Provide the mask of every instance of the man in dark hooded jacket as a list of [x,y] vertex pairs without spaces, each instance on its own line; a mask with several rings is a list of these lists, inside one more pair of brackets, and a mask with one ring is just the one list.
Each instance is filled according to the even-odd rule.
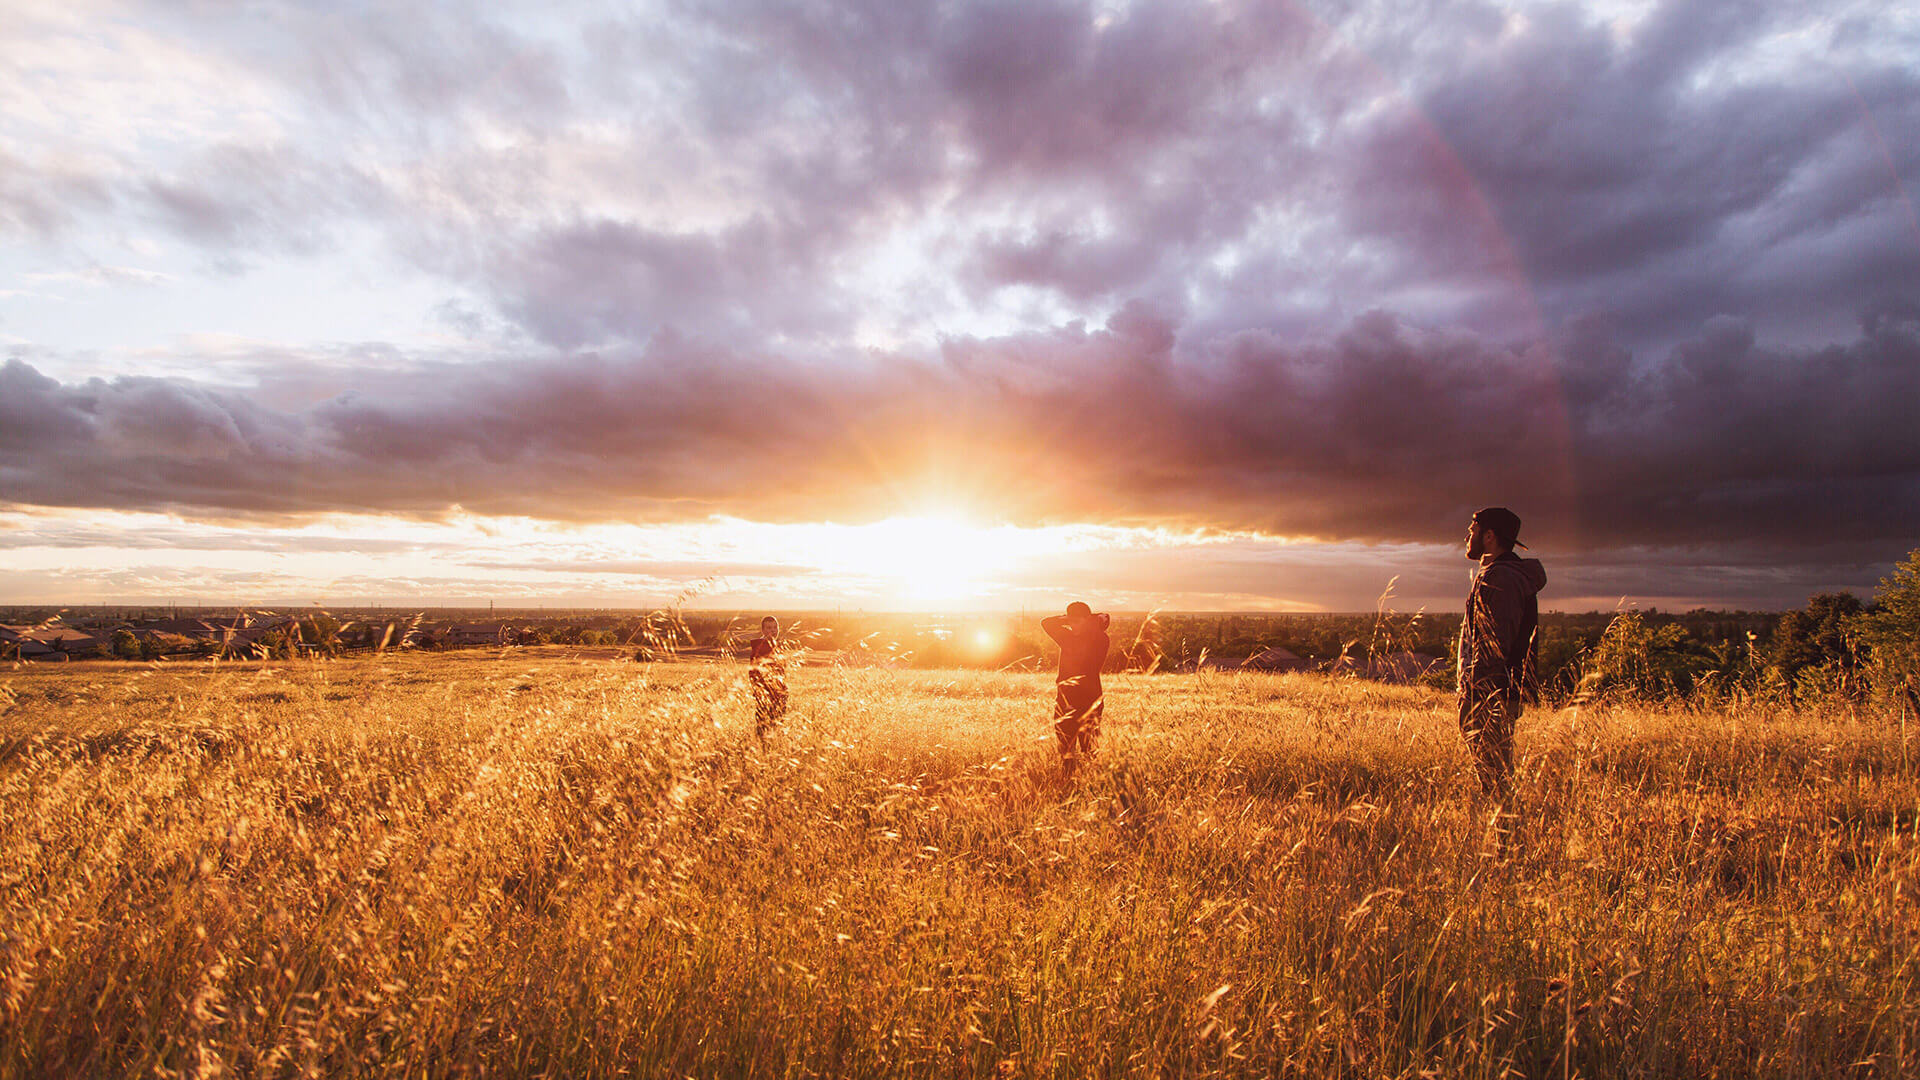
[[1466,556],[1478,561],[1458,642],[1459,721],[1484,791],[1503,800],[1510,794],[1515,726],[1524,698],[1533,696],[1534,661],[1538,624],[1537,595],[1547,582],[1542,562],[1514,554],[1521,519],[1504,507],[1488,507],[1475,514],[1469,526]]

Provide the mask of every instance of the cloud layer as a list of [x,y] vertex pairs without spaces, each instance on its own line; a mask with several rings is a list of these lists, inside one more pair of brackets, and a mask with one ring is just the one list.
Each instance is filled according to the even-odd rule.
[[[1164,522],[1368,542],[1430,542],[1485,502],[1520,508],[1532,535],[1588,552],[1705,547],[1783,560],[1837,541],[1898,549],[1920,533],[1920,438],[1904,415],[1920,396],[1920,17],[1880,3],[1290,4],[1156,0],[808,4],[663,0],[647,7],[413,4],[343,16],[329,6],[102,3],[21,3],[1,36],[0,222],[0,503],[272,518],[355,511],[671,521],[722,513],[760,520],[870,519],[944,502],[1016,522]],[[272,297],[311,324],[377,322],[371,295],[418,296],[423,336],[346,343],[290,334],[234,351],[193,344],[228,325],[168,323],[168,310],[234,309],[271,327],[249,285],[298,270],[317,292]],[[135,347],[94,348],[92,334],[137,316],[152,335]]]
[[532,340],[562,348],[644,341],[664,327],[744,345],[851,337],[864,321],[920,340],[935,325],[1030,325],[1034,315],[1103,319],[1127,300],[1145,300],[1206,330],[1261,328],[1324,338],[1367,309],[1512,337],[1596,313],[1615,315],[1630,341],[1666,343],[1723,313],[1798,343],[1842,332],[1864,303],[1920,289],[1920,223],[1912,207],[1920,154],[1920,19],[1875,5],[1659,2],[1634,15],[1545,3],[1356,7],[1323,18],[1304,5],[1083,2],[789,5],[737,0],[622,12],[423,4],[347,17],[289,2],[256,12],[112,4],[118,38],[97,33],[103,13],[27,5],[12,31],[0,85],[29,104],[0,126],[0,229],[55,246],[92,247],[106,230],[138,228],[225,265],[327,251],[371,228],[395,266],[473,292]]
[[1847,538],[1895,544],[1920,533],[1920,433],[1905,417],[1920,394],[1920,317],[1881,310],[1849,345],[1813,350],[1765,349],[1742,323],[1717,319],[1655,363],[1639,365],[1597,325],[1556,346],[1505,347],[1468,333],[1419,330],[1379,313],[1359,318],[1328,344],[1297,347],[1264,330],[1219,336],[1182,355],[1176,324],[1133,305],[1102,326],[948,342],[932,360],[893,355],[801,366],[662,337],[641,351],[346,372],[355,389],[299,410],[269,408],[247,392],[142,376],[64,384],[15,359],[0,369],[0,491],[21,504],[293,516],[348,509],[432,516],[454,511],[556,518],[670,520],[725,514],[773,520],[872,519],[941,503],[1026,523],[1114,520],[1241,528],[1332,539],[1430,541],[1482,503],[1509,502],[1538,524],[1528,531],[1567,547],[1764,542],[1784,545]]

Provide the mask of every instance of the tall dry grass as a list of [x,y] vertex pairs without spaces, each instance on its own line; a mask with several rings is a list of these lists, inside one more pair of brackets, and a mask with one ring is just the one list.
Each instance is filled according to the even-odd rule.
[[759,745],[739,668],[463,655],[284,665],[10,671],[0,725],[0,1075],[1107,1076],[1902,1076],[1919,1069],[1916,787],[1895,727],[1868,719],[1635,711],[1534,713],[1522,721],[1523,774],[1510,827],[1477,798],[1444,694],[1298,676],[1112,677],[1102,759],[1075,784],[1061,782],[1044,738],[1051,695],[1042,676],[802,669],[787,727]]

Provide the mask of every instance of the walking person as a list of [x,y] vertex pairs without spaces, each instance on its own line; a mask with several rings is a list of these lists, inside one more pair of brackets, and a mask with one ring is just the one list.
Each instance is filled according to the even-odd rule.
[[767,615],[761,622],[761,636],[751,641],[751,664],[748,675],[756,707],[755,735],[764,739],[768,728],[785,716],[788,704],[788,689],[785,677],[786,667],[780,648],[778,619]]
[[1487,507],[1474,514],[1468,530],[1466,558],[1477,560],[1457,646],[1460,726],[1484,792],[1505,802],[1511,792],[1515,729],[1524,698],[1533,698],[1538,624],[1537,595],[1547,582],[1541,560],[1516,556],[1520,518],[1505,507]]
[[1054,725],[1065,770],[1069,777],[1093,753],[1104,709],[1101,675],[1110,644],[1107,632],[1111,621],[1109,614],[1092,612],[1087,603],[1075,601],[1068,606],[1065,614],[1042,619],[1042,629],[1059,645],[1061,652],[1056,682]]

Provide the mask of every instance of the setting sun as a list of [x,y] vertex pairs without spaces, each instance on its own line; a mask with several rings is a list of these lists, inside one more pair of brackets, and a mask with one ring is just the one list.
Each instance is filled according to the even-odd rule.
[[961,602],[977,593],[994,573],[1019,559],[1018,538],[1013,531],[979,527],[957,516],[897,517],[845,530],[833,555],[849,571],[879,578],[902,600],[915,605]]

